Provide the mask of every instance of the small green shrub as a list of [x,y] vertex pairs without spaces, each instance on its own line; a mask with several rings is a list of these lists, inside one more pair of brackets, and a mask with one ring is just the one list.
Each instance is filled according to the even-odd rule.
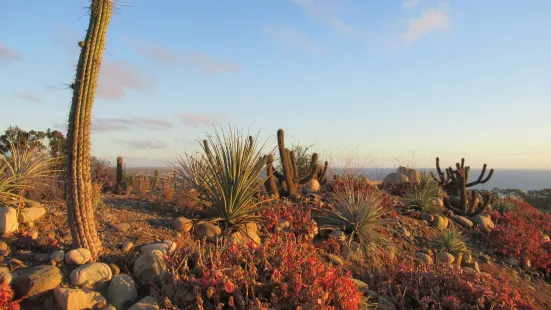
[[459,230],[455,229],[445,230],[440,232],[436,241],[438,246],[440,250],[448,252],[454,254],[458,254],[468,252],[468,247],[466,241],[466,239],[463,234]]
[[432,179],[427,173],[422,173],[420,177],[420,182],[409,188],[405,191],[404,199],[406,206],[411,207],[417,209],[426,213],[437,213],[440,209],[435,199],[442,197],[444,191]]
[[507,212],[517,212],[519,209],[518,204],[514,202],[510,199],[504,198],[506,199],[499,199],[497,203],[493,206],[494,210],[498,211],[501,215]]

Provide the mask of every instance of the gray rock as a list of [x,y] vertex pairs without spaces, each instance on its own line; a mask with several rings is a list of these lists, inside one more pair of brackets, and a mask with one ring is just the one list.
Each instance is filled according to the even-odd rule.
[[50,257],[51,255],[47,253],[39,253],[34,255],[34,260],[38,262],[44,263],[50,261]]
[[252,231],[237,231],[228,236],[228,240],[229,244],[234,244],[242,246],[247,246],[249,242],[253,242],[257,245],[260,245],[261,241],[260,237],[254,232]]
[[437,260],[445,264],[451,265],[455,261],[455,257],[451,254],[447,252],[443,251],[436,254]]
[[65,253],[63,250],[59,250],[54,252],[50,254],[50,260],[51,260],[58,263],[61,262],[63,262],[65,257]]
[[128,230],[132,226],[128,223],[125,222],[121,223],[110,224],[111,228],[112,227],[119,232],[124,232]]
[[400,173],[390,173],[384,178],[383,183],[384,184],[398,184],[405,183],[409,182],[409,181],[408,177]]
[[11,207],[0,207],[0,234],[8,234],[17,231],[18,229],[19,224],[17,218],[17,210]]
[[31,207],[29,208],[25,208],[20,210],[19,217],[19,222],[22,223],[34,222],[44,216],[47,210],[43,207]]
[[158,310],[160,309],[158,304],[155,298],[151,296],[147,296],[139,301],[135,304],[131,306],[128,310]]
[[520,264],[519,260],[515,258],[511,257],[508,258],[507,259],[506,257],[505,262],[508,264],[512,266],[519,266]]
[[408,168],[403,166],[399,166],[401,167],[398,167],[396,172],[400,174],[405,175],[408,179],[409,182],[419,182],[420,178],[420,173],[416,170],[412,168]]
[[432,223],[434,219],[433,215],[425,213],[421,213],[419,217],[420,219],[429,222],[427,223]]
[[57,302],[59,306],[62,310],[76,310],[93,309],[99,304],[106,304],[106,299],[99,293],[94,291],[81,289],[61,288],[56,288],[54,291],[54,297]]
[[88,249],[82,248],[77,248],[79,249],[75,249],[68,251],[65,255],[65,261],[67,264],[82,265],[88,262],[91,258],[91,253]]
[[73,270],[70,275],[70,280],[71,284],[85,288],[93,288],[97,285],[111,280],[112,276],[112,270],[107,264],[96,262],[80,266]]
[[155,250],[161,251],[164,254],[171,254],[176,248],[176,243],[172,241],[165,241],[161,243],[155,243],[147,245],[141,246],[140,250],[142,254],[150,253]]
[[124,274],[121,274],[114,276],[112,280],[109,285],[107,295],[108,300],[112,305],[118,309],[122,309],[131,305],[137,300],[138,296],[138,291],[134,279],[130,275]]
[[160,280],[167,270],[166,261],[165,263],[163,252],[157,250],[153,250],[152,252],[144,254],[138,258],[134,264],[133,269],[133,274],[136,280],[142,283],[155,282]]
[[62,280],[62,274],[59,268],[49,265],[43,265],[35,267],[29,268],[23,271],[14,281],[15,287],[18,293],[23,296],[27,296],[32,299],[38,298],[47,292],[59,286]]

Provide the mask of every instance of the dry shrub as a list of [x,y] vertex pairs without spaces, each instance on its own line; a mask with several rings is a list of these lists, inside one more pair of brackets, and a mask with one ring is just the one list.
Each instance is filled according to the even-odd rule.
[[140,199],[145,199],[151,189],[151,182],[149,178],[144,176],[139,176],[138,178],[137,176],[136,184],[135,188],[136,194]]
[[174,200],[175,193],[174,186],[174,185],[169,182],[164,182],[163,185],[162,190],[163,188],[163,197],[165,201],[170,202]]
[[103,195],[102,195],[104,184],[103,182],[92,182],[92,187],[91,198],[92,204],[95,208],[96,207],[101,203]]

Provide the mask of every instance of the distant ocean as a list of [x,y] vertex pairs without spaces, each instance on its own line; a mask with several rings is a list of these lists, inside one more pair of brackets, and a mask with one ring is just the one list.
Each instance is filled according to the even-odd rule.
[[[513,189],[519,189],[524,191],[533,190],[538,190],[546,188],[551,188],[551,170],[539,170],[507,169],[496,169],[491,179],[485,184],[479,185],[473,188],[482,189],[492,189],[496,187],[502,189],[510,188]],[[362,171],[362,174],[372,181],[376,181],[383,180],[386,175],[397,170],[394,168],[363,168],[365,169],[355,170],[358,172]],[[481,169],[471,169],[469,175],[469,182],[476,180],[480,173]],[[429,169],[425,170],[420,170],[420,172],[426,171],[435,173],[436,169]],[[344,169],[337,169],[338,173],[342,172]]]

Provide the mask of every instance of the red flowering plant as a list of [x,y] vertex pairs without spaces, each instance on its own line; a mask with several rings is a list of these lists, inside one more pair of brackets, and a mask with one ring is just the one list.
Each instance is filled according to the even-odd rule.
[[14,301],[13,299],[14,297],[14,293],[12,289],[9,284],[4,282],[0,284],[0,310],[19,310],[20,308],[19,300]]
[[364,279],[371,289],[376,290],[384,295],[388,296],[398,309],[526,309],[537,309],[530,301],[525,300],[519,290],[508,285],[509,281],[458,269],[435,265],[419,265],[410,261],[403,261],[394,265],[390,265],[383,269],[380,275],[376,277],[367,275]]
[[317,255],[315,247],[310,242],[302,242],[292,233],[276,233],[267,238],[261,246],[246,246],[228,245],[224,246],[204,245],[198,249],[184,248],[167,261],[171,271],[157,292],[165,299],[165,306],[170,305],[179,309],[199,305],[207,309],[217,307],[258,308],[293,308],[300,306],[310,309],[358,309],[362,299],[362,295],[355,286],[350,276],[326,263]]
[[529,260],[532,267],[538,268],[547,273],[551,273],[551,243],[545,235],[549,236],[551,233],[551,215],[540,211],[523,201],[512,198],[507,198],[519,206],[515,211],[505,212],[492,211],[488,213],[492,218],[496,227],[492,230],[488,236],[488,242],[490,246],[496,248],[501,255],[516,258],[520,260]]

